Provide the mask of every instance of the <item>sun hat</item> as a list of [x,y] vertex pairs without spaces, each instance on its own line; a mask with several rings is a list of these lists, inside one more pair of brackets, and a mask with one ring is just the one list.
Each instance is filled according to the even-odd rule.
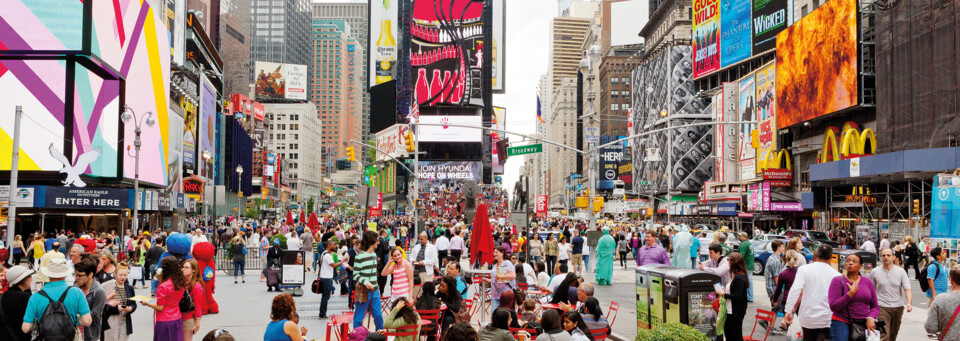
[[46,276],[50,278],[63,278],[67,277],[70,273],[70,269],[68,267],[65,259],[51,259],[50,264],[45,267],[41,268],[41,272]]
[[10,285],[16,285],[28,277],[34,274],[34,271],[23,266],[18,265],[11,268],[6,271],[6,278]]

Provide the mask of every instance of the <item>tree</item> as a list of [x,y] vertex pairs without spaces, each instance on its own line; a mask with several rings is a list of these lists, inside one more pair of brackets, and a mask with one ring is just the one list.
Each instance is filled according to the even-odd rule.
[[[372,162],[377,159],[376,158],[376,150],[372,148],[368,147],[364,148],[367,152],[368,161]],[[368,145],[376,146],[376,139],[372,139],[368,141],[367,142]]]
[[315,200],[313,196],[310,196],[309,200],[308,200],[306,209],[307,215],[308,217],[312,212],[313,214],[315,204]]

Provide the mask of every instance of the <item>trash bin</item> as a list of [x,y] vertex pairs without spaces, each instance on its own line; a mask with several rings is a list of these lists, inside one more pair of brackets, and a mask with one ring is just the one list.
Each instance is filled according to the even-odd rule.
[[650,329],[651,325],[650,316],[650,303],[651,299],[649,270],[660,268],[670,268],[670,266],[658,264],[650,264],[648,265],[640,266],[635,270],[636,274],[636,285],[637,295],[636,299],[637,305],[637,318],[638,334],[640,329]]
[[658,265],[646,269],[649,281],[649,301],[648,310],[649,308],[650,329],[656,329],[665,323],[664,296],[664,288],[663,286],[665,273],[673,269],[681,269],[676,267],[665,265]]
[[845,249],[835,249],[832,256],[831,265],[841,273],[845,273],[845,265],[846,257],[852,254],[856,254],[860,256],[862,266],[860,272],[862,274],[866,274],[876,267],[878,259],[877,255],[871,252],[859,250]]
[[718,275],[704,271],[682,268],[675,268],[664,271],[663,275],[664,323],[677,322],[690,326],[704,334],[711,339],[716,338],[716,325],[718,314],[713,310],[712,303],[717,298],[714,285],[720,283],[721,279]]

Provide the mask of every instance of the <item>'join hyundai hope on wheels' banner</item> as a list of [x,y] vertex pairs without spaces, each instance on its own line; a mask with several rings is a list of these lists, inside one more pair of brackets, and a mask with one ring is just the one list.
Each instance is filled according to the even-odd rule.
[[421,161],[419,164],[418,175],[421,187],[426,188],[426,186],[434,187],[444,185],[449,186],[471,180],[479,182],[481,181],[482,162],[477,161],[449,162],[433,161]]

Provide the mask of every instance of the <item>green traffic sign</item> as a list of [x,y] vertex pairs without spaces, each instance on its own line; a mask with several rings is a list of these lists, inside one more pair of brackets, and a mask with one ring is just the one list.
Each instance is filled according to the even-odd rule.
[[346,189],[343,187],[335,187],[337,186],[331,188],[335,191],[342,191]]
[[528,154],[540,153],[544,150],[542,144],[530,144],[532,145],[527,145],[507,148],[507,155],[512,156]]
[[638,185],[650,185],[650,182],[648,181],[638,181]]

